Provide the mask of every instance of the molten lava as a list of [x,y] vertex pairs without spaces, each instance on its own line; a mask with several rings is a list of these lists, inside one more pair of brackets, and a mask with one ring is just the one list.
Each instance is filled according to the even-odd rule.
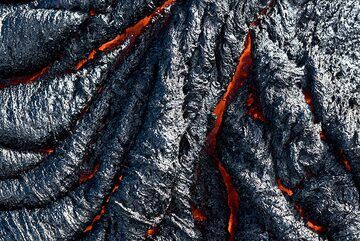
[[96,215],[89,226],[86,227],[83,232],[86,233],[92,230],[93,229],[95,224],[100,220],[101,220],[102,216],[106,213],[106,209],[107,205],[110,201],[111,199],[111,197],[119,187],[122,180],[122,176],[119,176],[119,177],[110,193],[106,199],[105,198],[105,203],[103,204],[99,213],[99,214]]
[[96,11],[94,9],[90,9],[89,14],[91,17],[92,17],[96,15]]
[[148,236],[153,237],[157,234],[158,230],[156,227],[154,227],[146,231],[145,238],[150,237]]
[[21,77],[11,80],[7,83],[0,84],[0,88],[5,88],[14,85],[25,84],[29,84],[33,82],[48,72],[50,67],[48,66],[38,72],[29,76]]
[[339,160],[343,163],[345,167],[347,172],[350,172],[351,170],[351,166],[344,153],[343,150],[339,150],[338,153]]
[[252,119],[256,121],[267,122],[267,121],[262,112],[260,102],[257,96],[257,91],[255,87],[256,86],[251,85],[250,88],[250,92],[248,98],[245,103],[248,109],[247,113]]
[[80,69],[90,60],[94,59],[97,54],[101,52],[109,51],[121,45],[124,41],[128,39],[130,43],[130,45],[133,44],[137,37],[142,33],[143,33],[147,26],[151,23],[152,19],[153,19],[161,14],[168,8],[173,4],[174,4],[176,0],[167,0],[163,5],[159,7],[150,15],[142,19],[134,25],[126,29],[122,33],[118,35],[113,39],[103,44],[97,49],[92,51],[87,58],[79,61],[76,65],[76,70]]
[[307,218],[306,218],[304,209],[300,207],[301,206],[297,203],[294,204],[295,209],[304,220],[306,220],[306,225],[312,230],[317,233],[321,234],[325,232],[326,232],[326,228],[322,226],[315,224],[315,222]]
[[227,193],[227,200],[228,206],[230,210],[230,215],[228,225],[228,230],[230,234],[230,241],[235,240],[235,230],[238,222],[237,217],[237,212],[239,205],[239,197],[237,192],[232,183],[231,177],[221,162],[217,155],[216,150],[217,142],[217,138],[220,128],[222,124],[223,118],[224,113],[238,91],[243,85],[245,81],[249,78],[253,60],[252,57],[252,39],[250,31],[246,37],[245,46],[244,50],[240,57],[235,73],[231,81],[228,86],[226,91],[222,98],[215,108],[214,112],[216,118],[213,129],[209,133],[207,137],[207,151],[212,160],[218,168],[225,184]]
[[199,209],[192,207],[192,215],[195,221],[200,221],[198,222],[206,221],[207,219],[206,215],[205,215],[201,209]]
[[277,179],[276,181],[279,189],[285,194],[290,197],[292,197],[294,193],[291,189],[288,188],[283,185],[280,179]]
[[53,148],[41,148],[43,149],[39,149],[38,152],[43,154],[47,154],[47,155],[51,154],[56,150]]
[[315,114],[315,108],[313,104],[311,90],[307,88],[303,90],[304,97],[306,102],[310,108],[313,114],[314,112]]
[[[344,150],[339,149],[335,147],[336,153],[340,162],[344,165],[347,172],[349,172],[351,171],[351,167],[350,163],[347,159],[343,151]],[[306,89],[303,91],[306,103],[309,105],[314,116],[315,116],[315,109],[313,104],[311,92],[309,89]],[[320,139],[330,144],[332,144],[332,141],[327,137],[326,133],[322,130],[321,129],[320,135]]]
[[306,224],[309,228],[315,232],[319,233],[320,234],[324,233],[325,231],[326,233],[326,228],[322,226],[318,225],[317,225],[312,221],[308,220]]
[[327,139],[325,134],[324,131],[320,131],[320,139],[325,142],[327,142]]
[[79,180],[80,184],[85,183],[87,181],[92,179],[95,175],[99,169],[100,165],[99,163],[96,163],[94,166],[93,170],[91,172],[87,173],[81,173],[80,176]]

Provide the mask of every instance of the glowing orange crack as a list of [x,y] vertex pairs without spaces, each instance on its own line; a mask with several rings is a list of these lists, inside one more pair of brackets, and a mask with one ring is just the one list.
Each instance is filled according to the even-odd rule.
[[212,160],[218,168],[221,175],[226,188],[227,194],[227,203],[230,210],[230,215],[228,225],[228,231],[230,234],[229,240],[231,241],[235,240],[236,227],[238,223],[237,215],[237,211],[239,207],[239,196],[236,190],[232,184],[231,176],[230,175],[225,168],[218,157],[216,151],[217,141],[217,137],[223,120],[223,116],[228,106],[233,99],[235,95],[249,77],[252,64],[252,40],[250,32],[246,35],[245,47],[239,59],[234,76],[229,84],[225,93],[218,104],[216,106],[213,112],[215,114],[216,118],[213,129],[209,133],[207,137],[207,151]]
[[80,174],[80,176],[79,180],[80,184],[85,183],[87,181],[92,179],[95,175],[99,169],[100,168],[100,164],[98,163],[97,162],[94,166],[92,171],[88,173],[86,173]]
[[[337,149],[336,152],[336,154],[340,162],[344,165],[347,172],[350,172],[351,170],[351,166],[349,161],[346,157],[343,150],[341,149]],[[315,109],[312,98],[312,94],[310,89],[306,88],[303,92],[306,103],[308,104],[314,117],[315,117]],[[321,130],[320,133],[320,138],[321,140],[331,144],[332,143],[330,139],[327,136],[324,130]]]
[[113,39],[103,44],[97,49],[92,51],[87,58],[80,60],[76,65],[76,70],[78,70],[82,68],[88,61],[94,59],[96,55],[100,52],[103,52],[111,50],[119,46],[127,39],[129,39],[132,44],[138,36],[142,33],[143,33],[146,28],[149,24],[154,18],[162,13],[169,7],[173,4],[174,4],[176,0],[167,0],[163,5],[157,8],[156,9],[153,13],[148,16],[145,17],[138,22],[134,25],[128,28],[122,33],[118,35]]
[[196,208],[192,207],[192,215],[194,220],[197,221],[202,222],[207,220],[207,217],[206,216],[201,209]]
[[317,233],[321,234],[325,232],[326,232],[326,228],[320,225],[317,225],[314,221],[309,219],[306,217],[305,212],[303,208],[301,208],[299,204],[295,203],[294,206],[295,209],[299,214],[306,222],[306,225],[312,230]]
[[[326,228],[320,225],[318,225],[314,222],[316,221],[311,220],[306,217],[304,209],[300,207],[301,206],[297,203],[294,203],[294,207],[298,214],[305,220],[306,224],[306,226],[315,232],[319,233],[320,234],[324,233],[326,230]],[[277,181],[278,188],[285,194],[290,197],[292,197],[294,194],[293,190],[284,186],[281,181],[280,179],[275,180]]]
[[9,81],[9,83],[0,84],[0,89],[3,88],[5,88],[14,85],[24,84],[28,84],[33,82],[39,78],[44,75],[49,71],[50,67],[48,66],[38,72],[29,76],[17,78],[14,79]]
[[114,186],[107,198],[106,197],[105,202],[102,206],[100,211],[93,219],[90,225],[85,228],[83,232],[86,233],[92,230],[93,229],[95,224],[99,221],[100,221],[103,216],[106,212],[106,208],[111,199],[111,197],[118,189],[122,180],[122,176],[120,176]]
[[292,197],[294,193],[291,189],[288,188],[283,185],[280,179],[277,179],[276,181],[279,189],[285,194],[290,197]]

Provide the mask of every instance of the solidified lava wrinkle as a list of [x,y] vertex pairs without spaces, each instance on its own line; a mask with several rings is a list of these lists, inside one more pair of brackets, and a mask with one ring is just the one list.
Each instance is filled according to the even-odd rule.
[[120,34],[111,40],[103,44],[97,49],[92,51],[87,58],[80,60],[76,65],[76,70],[80,69],[90,60],[94,59],[97,53],[102,52],[109,51],[121,45],[125,40],[129,39],[131,44],[135,41],[138,36],[142,33],[155,17],[161,14],[168,8],[173,4],[174,4],[176,0],[167,0],[163,5],[159,7],[150,15],[145,17],[138,22],[134,25],[126,29]]
[[230,241],[235,240],[235,236],[236,228],[238,222],[237,217],[237,212],[239,205],[239,196],[235,188],[232,184],[231,176],[227,171],[218,157],[216,151],[217,142],[217,138],[222,122],[224,113],[238,91],[242,86],[247,79],[249,78],[253,60],[252,57],[252,39],[250,31],[246,36],[245,47],[240,57],[234,76],[229,84],[225,93],[220,101],[216,106],[213,112],[215,114],[216,118],[213,129],[209,133],[207,137],[207,151],[212,160],[218,168],[225,184],[227,193],[227,203],[230,210],[230,215],[228,225],[228,231],[230,234]]

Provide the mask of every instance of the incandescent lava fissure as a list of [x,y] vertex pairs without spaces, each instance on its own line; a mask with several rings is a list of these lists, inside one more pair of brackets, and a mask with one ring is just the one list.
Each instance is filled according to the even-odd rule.
[[257,240],[356,241],[360,239],[359,179],[359,139],[358,54],[355,44],[360,27],[356,20],[360,7],[356,2],[326,1],[258,0],[178,0],[123,0],[37,0],[0,4],[0,79],[0,151],[0,200],[2,212],[0,219],[0,241],[78,240],[85,241],[140,240],[169,241],[240,241]]
[[213,129],[209,133],[207,137],[207,152],[216,166],[217,166],[223,179],[224,183],[226,187],[228,197],[227,198],[228,206],[230,210],[230,214],[228,226],[228,231],[230,234],[230,239],[231,241],[235,240],[235,235],[237,223],[237,212],[239,205],[239,196],[235,188],[232,184],[231,177],[223,165],[218,157],[216,152],[217,142],[217,138],[222,124],[223,118],[225,112],[227,107],[243,84],[249,77],[252,64],[252,39],[250,31],[246,37],[244,49],[239,59],[239,62],[236,68],[234,76],[229,84],[225,93],[218,104],[216,106],[213,113],[216,117]]

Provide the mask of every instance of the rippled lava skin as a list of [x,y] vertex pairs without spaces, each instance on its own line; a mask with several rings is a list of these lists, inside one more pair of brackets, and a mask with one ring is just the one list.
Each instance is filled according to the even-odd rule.
[[87,0],[0,0],[0,241],[142,241],[360,241],[360,209],[359,205],[360,171],[360,68],[359,33],[360,1],[292,0]]

